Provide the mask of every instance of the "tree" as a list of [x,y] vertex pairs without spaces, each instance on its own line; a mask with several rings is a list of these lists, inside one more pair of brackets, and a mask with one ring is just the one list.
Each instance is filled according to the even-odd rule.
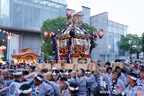
[[143,61],[144,59],[144,33],[143,33],[141,38],[142,40],[142,47],[143,57]]
[[137,53],[137,59],[139,59],[139,55],[142,51],[142,46],[141,48],[142,41],[141,43],[141,38],[136,35],[129,34],[126,36],[121,37],[121,43],[119,44],[119,48],[122,50],[126,51],[130,51],[130,55],[131,57],[132,53]]
[[[54,54],[51,48],[51,43],[52,41],[50,37],[48,38],[47,39],[44,35],[44,31],[49,31],[49,34],[52,30],[55,34],[56,33],[58,32],[58,29],[60,29],[64,27],[65,25],[66,27],[66,18],[64,17],[58,17],[54,19],[51,19],[53,20],[48,19],[45,21],[44,21],[42,26],[41,27],[41,36],[43,43],[41,49],[42,52],[44,52],[44,56],[47,57],[55,55]],[[95,30],[95,28],[88,25],[89,24],[82,23],[82,27],[84,27],[84,28],[89,30],[90,33],[93,33]]]

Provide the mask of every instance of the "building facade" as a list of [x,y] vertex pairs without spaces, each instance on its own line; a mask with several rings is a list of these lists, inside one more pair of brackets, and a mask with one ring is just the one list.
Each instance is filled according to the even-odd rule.
[[[52,19],[60,16],[65,17],[65,13],[67,8],[67,5],[66,0],[0,0],[0,36],[3,37],[0,42],[1,45],[3,45],[7,46],[7,50],[4,51],[5,55],[7,55],[8,56],[3,59],[6,60],[12,60],[11,55],[13,55],[20,51],[22,49],[28,48],[32,48],[32,49],[36,54],[40,54],[41,53],[41,49],[40,48],[42,45],[42,43],[40,35],[40,29],[42,25],[43,22],[48,19]],[[3,38],[5,40],[5,44],[3,40]],[[8,36],[10,36],[9,40],[8,37]]]

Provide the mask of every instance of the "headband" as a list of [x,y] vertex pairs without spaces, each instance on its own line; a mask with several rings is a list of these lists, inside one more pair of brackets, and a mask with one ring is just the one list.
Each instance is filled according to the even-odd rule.
[[64,73],[67,75],[71,74],[67,71]]
[[22,72],[16,72],[14,73],[12,74],[14,75],[22,75]]
[[118,72],[111,72],[114,74],[118,74]]
[[55,72],[55,71],[51,74],[54,75],[58,75],[60,74]]
[[70,87],[69,85],[69,89],[72,91],[75,91],[79,89],[79,87],[73,88],[75,87]]
[[88,73],[92,73],[89,71],[84,72],[87,74]]
[[67,83],[67,81],[62,81],[64,80],[60,81],[60,82],[65,83]]
[[19,88],[18,93],[18,94],[22,94],[20,93],[26,94],[30,93],[32,90],[32,88],[31,88],[27,90],[20,90]]
[[38,79],[39,81],[43,81],[43,79],[37,75],[37,72],[34,77]]
[[128,77],[134,80],[137,80],[137,78],[130,75],[128,75]]

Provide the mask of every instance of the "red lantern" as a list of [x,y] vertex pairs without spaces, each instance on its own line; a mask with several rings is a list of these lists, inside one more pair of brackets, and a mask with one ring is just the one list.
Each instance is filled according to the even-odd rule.
[[67,17],[71,17],[71,13],[70,10],[68,10],[66,11]]
[[99,32],[99,38],[102,38],[104,34],[104,31],[101,29]]
[[0,48],[0,56],[3,52]]
[[44,35],[46,38],[49,37],[49,33],[50,32],[46,31],[45,30]]

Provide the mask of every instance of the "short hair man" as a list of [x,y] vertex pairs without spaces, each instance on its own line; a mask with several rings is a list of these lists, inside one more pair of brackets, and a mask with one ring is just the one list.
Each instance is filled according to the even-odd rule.
[[51,85],[50,85],[47,83],[43,81],[43,76],[40,74],[35,74],[34,79],[34,83],[32,85],[32,95],[35,96],[43,96],[47,95],[50,96],[54,96],[54,90]]
[[69,91],[68,93],[68,89],[67,78],[66,77],[62,77],[60,80],[60,82],[59,86],[61,89],[60,94],[61,92],[61,96],[70,96]]
[[120,86],[117,86],[118,93],[119,91],[122,95],[123,96],[137,96],[137,91],[136,93],[138,86],[136,82],[137,80],[137,74],[131,73],[130,72],[127,78],[127,83],[129,84],[123,92],[122,89]]
[[77,92],[78,94],[78,88],[79,90],[78,84],[74,83],[70,83],[69,86],[69,88],[68,88],[70,96],[78,96]]

